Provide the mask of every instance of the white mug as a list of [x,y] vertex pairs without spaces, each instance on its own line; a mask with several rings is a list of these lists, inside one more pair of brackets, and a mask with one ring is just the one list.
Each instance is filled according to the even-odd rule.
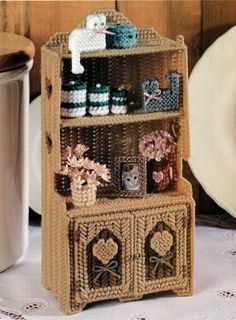
[[0,73],[0,271],[7,269],[17,261],[22,256],[26,249],[28,244],[28,222],[29,200],[28,194],[29,190],[28,161],[28,136],[29,92],[29,72],[33,64],[32,60],[22,67],[14,70]]

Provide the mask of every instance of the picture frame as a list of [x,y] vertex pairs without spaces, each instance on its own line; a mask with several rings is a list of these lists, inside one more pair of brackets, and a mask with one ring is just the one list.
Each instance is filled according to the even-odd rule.
[[133,156],[120,156],[115,158],[115,181],[116,191],[119,197],[132,198],[141,198],[145,196],[147,192],[146,171],[146,159],[141,156]]

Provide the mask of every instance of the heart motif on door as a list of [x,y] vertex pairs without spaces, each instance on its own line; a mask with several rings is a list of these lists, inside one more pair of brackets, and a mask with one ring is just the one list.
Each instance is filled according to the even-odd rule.
[[165,255],[170,249],[173,244],[173,237],[169,231],[165,230],[161,232],[156,232],[151,239],[150,244],[152,249],[161,256],[165,256]]
[[106,240],[104,239],[100,239],[97,243],[93,245],[93,255],[104,264],[106,264],[117,254],[118,250],[118,246],[116,242],[111,238],[110,238]]

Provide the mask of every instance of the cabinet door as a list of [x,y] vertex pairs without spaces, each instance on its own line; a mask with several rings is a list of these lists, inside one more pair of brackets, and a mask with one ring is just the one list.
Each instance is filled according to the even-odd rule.
[[136,229],[135,256],[138,257],[135,261],[135,295],[141,295],[147,293],[170,290],[177,290],[185,287],[187,283],[186,271],[187,267],[186,260],[186,231],[187,207],[183,205],[178,205],[161,208],[139,211],[136,216]]
[[115,298],[130,294],[133,289],[133,266],[132,262],[129,258],[133,253],[133,239],[134,229],[133,216],[127,212],[120,214],[105,214],[98,217],[89,217],[73,219],[70,224],[70,265],[72,277],[71,282],[71,298],[75,308],[77,304],[81,304],[94,301]]

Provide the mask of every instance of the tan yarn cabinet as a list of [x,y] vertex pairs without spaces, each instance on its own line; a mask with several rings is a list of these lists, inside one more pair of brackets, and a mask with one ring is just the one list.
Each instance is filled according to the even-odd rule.
[[[90,302],[117,298],[123,301],[139,299],[146,294],[171,290],[180,295],[191,295],[193,282],[194,205],[190,184],[182,177],[182,159],[189,158],[189,141],[187,85],[188,74],[187,69],[187,50],[182,36],[178,36],[176,41],[161,37],[151,28],[138,30],[137,46],[129,49],[115,49],[98,51],[80,54],[85,68],[84,74],[78,77],[71,73],[71,55],[68,49],[68,33],[57,33],[42,48],[42,188],[42,230],[43,234],[42,255],[42,274],[44,287],[51,290],[57,298],[63,311],[68,314],[79,312]],[[71,204],[70,194],[65,197],[56,192],[55,183],[55,175],[60,169],[63,162],[61,155],[64,148],[70,144],[85,143],[89,148],[88,157],[107,164],[110,169],[114,169],[115,156],[139,156],[138,141],[143,135],[155,130],[174,130],[177,134],[177,176],[176,187],[174,191],[156,194],[148,194],[143,198],[115,198],[115,179],[113,175],[111,183],[99,189],[96,205],[75,209]],[[87,82],[88,86],[98,82],[105,83],[115,87],[122,83],[131,85],[133,102],[131,111],[125,115],[114,115],[65,119],[60,118],[61,88],[62,82],[79,78]],[[141,106],[140,82],[145,78],[157,76],[163,87],[165,83],[165,75],[170,70],[176,70],[181,76],[180,99],[180,107],[178,111],[144,113],[140,112]],[[108,21],[129,23],[128,19],[115,11],[105,11]],[[85,26],[83,21],[79,26]]]

